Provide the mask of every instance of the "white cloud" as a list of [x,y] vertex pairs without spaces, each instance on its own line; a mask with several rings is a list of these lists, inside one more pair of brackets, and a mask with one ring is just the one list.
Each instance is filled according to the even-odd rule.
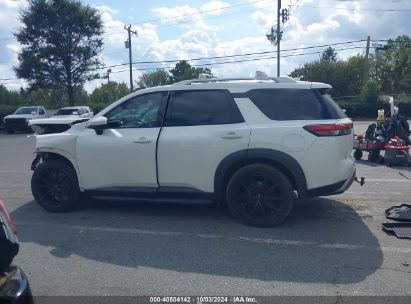
[[260,11],[255,11],[257,12],[252,13],[251,17],[260,32],[264,33],[268,33],[273,25],[277,17],[273,14],[268,13],[264,13]]
[[229,6],[229,4],[225,3],[226,2],[215,0],[213,0],[201,6],[201,11],[208,11],[208,14],[217,15],[219,15],[223,9]]
[[156,7],[152,8],[152,12],[162,19],[161,24],[165,25],[176,24],[180,26],[185,29],[190,29],[194,28],[201,29],[209,29],[211,28],[204,23],[202,16],[196,8],[186,5],[183,6],[167,7]]
[[[15,1],[9,0],[0,0],[0,78],[4,79],[9,78],[16,78],[13,68],[18,62],[17,55],[20,48],[13,34],[17,30],[20,25],[19,18],[19,13],[20,9],[26,8],[28,4],[26,1],[20,0]],[[0,81],[0,83],[5,85],[11,89],[17,89],[21,86],[26,86],[26,81],[13,79],[8,81]]]

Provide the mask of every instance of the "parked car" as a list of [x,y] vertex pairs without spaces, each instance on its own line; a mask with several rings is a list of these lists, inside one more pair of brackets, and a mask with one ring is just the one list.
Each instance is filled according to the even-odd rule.
[[40,106],[24,106],[26,107],[21,107],[17,109],[14,113],[3,118],[4,125],[6,130],[9,134],[13,134],[16,130],[25,131],[31,131],[28,125],[29,121],[36,119],[40,119],[48,117],[47,113],[44,107]]
[[215,200],[226,201],[233,215],[246,224],[265,227],[278,225],[286,219],[294,205],[296,197],[302,198],[343,193],[351,184],[355,174],[355,166],[352,154],[352,122],[326,92],[332,87],[322,83],[296,81],[287,77],[272,78],[259,76],[255,78],[222,78],[184,81],[171,85],[144,89],[126,96],[109,106],[87,122],[78,124],[63,133],[37,137],[36,148],[37,156],[32,165],[33,173],[31,187],[35,200],[46,209],[53,212],[69,211],[77,205],[81,193],[102,197],[129,197],[156,201],[173,202],[179,201],[203,203]]
[[46,119],[40,119],[30,120],[29,125],[33,130],[37,134],[41,135],[42,134],[58,133],[63,132],[67,130],[73,125],[77,123],[86,121],[94,116],[94,114],[90,107],[86,106],[77,106],[73,107],[67,107],[59,109],[54,116]]
[[3,202],[0,199],[0,303],[15,304],[32,304],[33,302],[32,296],[28,280],[23,271],[18,266],[10,266],[14,257],[16,256],[19,250],[19,245],[16,233],[16,227],[12,219],[6,209]]

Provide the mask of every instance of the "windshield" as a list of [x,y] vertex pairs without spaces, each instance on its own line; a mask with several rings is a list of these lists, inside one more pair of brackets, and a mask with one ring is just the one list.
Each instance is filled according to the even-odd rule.
[[37,108],[35,107],[21,107],[23,108],[19,108],[15,113],[17,115],[19,115],[30,114],[34,112],[37,113]]
[[56,114],[56,116],[65,115],[78,115],[78,109],[59,109]]

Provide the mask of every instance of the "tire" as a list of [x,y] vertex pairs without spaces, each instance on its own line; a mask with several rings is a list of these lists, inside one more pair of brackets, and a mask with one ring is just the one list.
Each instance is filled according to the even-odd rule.
[[8,134],[14,134],[15,132],[15,130],[11,128],[7,128],[6,130]]
[[277,226],[284,222],[290,213],[294,205],[295,198],[291,184],[284,174],[277,169],[271,166],[263,164],[252,164],[239,169],[230,179],[226,191],[226,197],[229,209],[234,216],[246,225],[261,227],[272,227]]
[[380,156],[379,152],[371,151],[370,151],[368,156],[368,160],[371,162],[378,162],[380,157]]
[[353,154],[353,156],[356,160],[360,160],[362,158],[363,154],[364,153],[360,150],[355,150]]
[[31,181],[31,187],[33,195],[38,204],[48,211],[53,212],[66,212],[74,209],[78,203],[80,195],[77,174],[71,166],[60,160],[47,160],[38,165],[33,174]]

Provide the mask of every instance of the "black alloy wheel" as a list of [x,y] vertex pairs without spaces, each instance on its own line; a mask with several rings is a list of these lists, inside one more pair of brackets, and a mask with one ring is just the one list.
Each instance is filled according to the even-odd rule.
[[77,177],[76,173],[71,166],[62,161],[56,160],[47,160],[47,161],[40,163],[34,171],[31,182],[32,193],[36,201],[45,209],[52,212],[64,212],[72,210],[78,202],[79,194],[80,194]]
[[294,203],[294,194],[290,182],[284,174],[277,169],[271,166],[263,164],[252,164],[244,167],[238,170],[231,178],[228,185],[226,195],[228,205],[233,215],[246,224],[261,227],[271,227],[276,226],[284,222],[292,210]]

